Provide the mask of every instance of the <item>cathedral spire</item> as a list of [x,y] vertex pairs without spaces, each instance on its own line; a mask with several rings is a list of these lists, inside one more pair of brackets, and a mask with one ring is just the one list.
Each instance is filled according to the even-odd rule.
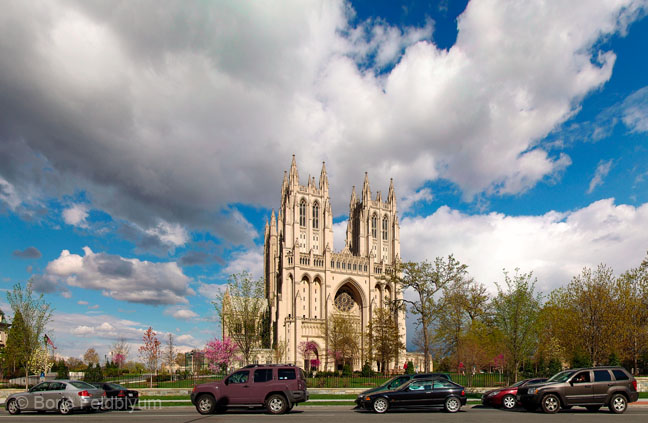
[[319,189],[323,191],[328,191],[328,179],[325,164],[325,162],[323,162],[319,183]]
[[289,178],[289,182],[291,186],[295,185],[299,186],[299,177],[296,163],[295,156],[293,153],[292,157],[292,161],[291,165]]
[[352,210],[355,206],[357,202],[356,192],[355,191],[355,186],[353,186],[352,189],[350,204],[350,209]]
[[395,202],[395,195],[393,183],[393,178],[390,178],[390,182],[388,194],[388,201],[390,204],[394,204]]
[[270,221],[271,219],[270,226],[270,234],[271,236],[275,236],[277,232],[277,225],[276,221],[275,212],[273,208],[272,211],[271,216]]
[[371,198],[371,193],[370,189],[368,176],[368,172],[365,172],[365,177],[362,192],[362,201],[364,205],[368,205]]

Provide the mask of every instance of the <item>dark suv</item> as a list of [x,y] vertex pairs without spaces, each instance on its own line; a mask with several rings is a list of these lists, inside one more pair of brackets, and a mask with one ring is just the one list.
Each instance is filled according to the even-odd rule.
[[619,414],[625,412],[628,403],[637,401],[638,397],[637,388],[637,383],[633,376],[622,367],[610,366],[567,370],[556,374],[544,383],[531,385],[518,389],[517,399],[528,411],[535,410],[540,406],[545,413],[557,413],[561,408],[568,409],[574,406],[584,406],[590,411],[596,411],[603,406],[608,406],[611,412]]
[[307,401],[309,396],[303,371],[298,367],[291,365],[268,365],[249,365],[230,374],[221,381],[196,385],[191,394],[191,400],[200,414],[208,414],[225,411],[228,407],[265,407],[270,414],[281,414],[290,411],[295,404]]

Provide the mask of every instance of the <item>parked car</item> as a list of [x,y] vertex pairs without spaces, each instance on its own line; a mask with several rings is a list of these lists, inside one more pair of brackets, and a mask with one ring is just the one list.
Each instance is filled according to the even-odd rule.
[[391,390],[385,390],[369,394],[362,398],[360,402],[360,407],[380,413],[384,413],[392,408],[440,407],[451,413],[457,412],[467,402],[465,391],[463,387],[444,378],[434,377],[436,378],[417,379],[413,379],[398,387]]
[[309,397],[306,384],[305,376],[301,368],[291,365],[249,365],[232,373],[220,381],[197,385],[192,389],[191,400],[200,414],[209,414],[217,412],[222,412],[231,407],[265,407],[270,414],[282,414],[290,411],[295,404],[307,401]]
[[451,381],[451,377],[449,375],[442,373],[419,373],[415,374],[407,374],[395,376],[377,387],[366,390],[359,394],[355,401],[357,407],[359,407],[363,398],[370,394],[377,392],[391,390],[395,389],[407,382],[413,379],[432,378],[443,378]]
[[92,385],[100,389],[104,390],[106,394],[106,398],[104,406],[106,408],[114,410],[123,410],[131,408],[138,404],[139,398],[139,393],[135,390],[131,390],[116,383],[108,382],[93,382]]
[[99,389],[85,382],[76,380],[55,380],[40,383],[32,388],[27,392],[13,394],[7,397],[5,404],[7,411],[11,414],[18,414],[23,411],[37,411],[41,412],[52,411],[58,411],[62,414],[66,415],[75,410],[97,411],[103,407],[105,396],[106,395],[103,389]]
[[482,405],[489,406],[502,407],[506,409],[513,409],[517,404],[516,395],[517,397],[518,388],[531,384],[541,383],[547,381],[547,378],[535,378],[533,379],[528,379],[522,380],[508,387],[488,391],[482,395]]
[[585,407],[590,411],[597,411],[603,406],[607,406],[611,412],[619,414],[625,412],[628,403],[637,401],[638,397],[636,380],[625,368],[616,366],[573,369],[557,373],[544,383],[531,385],[518,389],[517,398],[527,410],[536,410],[539,406],[545,413],[556,413],[562,408],[567,409],[577,405]]

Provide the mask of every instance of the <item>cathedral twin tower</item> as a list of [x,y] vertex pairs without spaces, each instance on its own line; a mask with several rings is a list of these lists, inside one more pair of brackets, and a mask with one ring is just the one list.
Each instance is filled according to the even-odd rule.
[[[357,371],[367,357],[366,328],[375,308],[384,306],[385,300],[393,300],[401,296],[400,289],[382,279],[383,274],[390,271],[400,256],[399,228],[393,182],[390,183],[387,200],[383,202],[380,191],[372,200],[368,177],[366,173],[360,199],[356,196],[355,187],[352,189],[345,248],[340,252],[333,252],[333,222],[326,169],[323,164],[318,184],[310,176],[306,185],[300,185],[296,162],[293,155],[290,171],[284,175],[281,191],[281,203],[277,217],[273,211],[265,230],[264,257],[265,289],[269,307],[273,345],[285,348],[285,359],[300,366],[311,367],[299,351],[301,342],[311,341],[317,346],[316,355],[320,370],[331,370],[342,365],[327,355],[328,348],[325,329],[332,313],[343,313],[353,319],[358,328],[361,350],[352,364]],[[405,343],[405,314],[400,310],[395,316],[402,342]]]

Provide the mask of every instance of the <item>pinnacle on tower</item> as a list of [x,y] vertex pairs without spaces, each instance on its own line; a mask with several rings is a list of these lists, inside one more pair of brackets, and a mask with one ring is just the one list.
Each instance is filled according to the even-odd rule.
[[296,163],[295,156],[293,153],[291,167],[290,169],[289,182],[291,186],[298,185],[299,185],[299,177]]
[[271,216],[270,221],[271,219],[270,226],[270,234],[271,236],[276,235],[277,227],[275,212],[273,208],[272,211]]
[[369,200],[371,199],[371,193],[370,189],[368,176],[368,172],[365,172],[365,176],[363,188],[362,193],[362,201],[365,205],[369,204]]
[[328,179],[325,164],[325,162],[323,162],[319,183],[319,189],[322,190],[328,190]]
[[357,199],[355,190],[355,186],[352,186],[352,190],[350,203],[350,207],[352,210],[355,206],[357,202]]
[[392,204],[395,202],[395,195],[393,183],[393,178],[390,178],[390,182],[388,194],[388,201],[391,205]]
[[284,175],[282,183],[281,193],[282,199],[282,204],[286,194],[288,185],[288,180],[287,171],[284,171]]

